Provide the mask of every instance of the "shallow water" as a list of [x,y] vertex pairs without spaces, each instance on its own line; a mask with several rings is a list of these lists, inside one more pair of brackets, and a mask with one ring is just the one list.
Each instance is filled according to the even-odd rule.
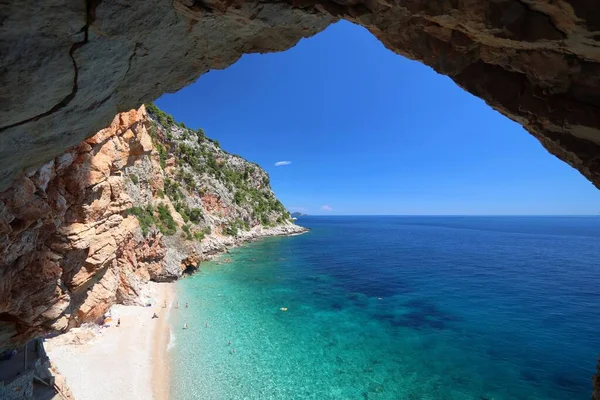
[[[179,304],[191,304],[171,314],[175,337],[170,351],[174,373],[171,389],[173,399],[545,399],[589,399],[596,358],[600,351],[599,262],[600,217],[303,217],[297,222],[312,229],[309,234],[285,238],[270,238],[233,250],[218,261],[204,264],[198,274],[177,283]],[[179,329],[187,321],[189,330]],[[231,263],[221,262],[229,256]]]

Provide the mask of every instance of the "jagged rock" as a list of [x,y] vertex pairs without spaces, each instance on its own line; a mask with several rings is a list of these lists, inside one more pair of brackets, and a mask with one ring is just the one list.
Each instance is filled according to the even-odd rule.
[[[461,87],[479,97],[503,114],[521,124],[551,152],[577,169],[600,188],[600,52],[598,44],[600,27],[600,7],[595,0],[495,0],[491,1],[415,0],[392,2],[381,0],[270,2],[242,2],[182,0],[152,0],[130,4],[101,1],[89,3],[65,4],[53,1],[27,2],[12,0],[0,4],[0,15],[4,16],[0,31],[3,69],[0,74],[3,91],[0,97],[0,190],[6,190],[13,180],[35,170],[107,125],[117,112],[132,109],[165,93],[179,89],[211,69],[224,68],[236,61],[242,54],[286,50],[302,38],[312,36],[339,19],[345,19],[365,27],[394,52],[422,62],[450,77]],[[91,171],[84,172],[96,180],[108,175],[107,164],[98,157]],[[37,184],[42,186],[52,170],[50,166],[41,175]],[[141,143],[132,152],[143,152],[147,148]]]
[[[247,176],[247,184],[259,198],[278,206],[277,210],[263,210],[261,215],[253,215],[252,204],[235,204],[235,187],[216,171],[211,175],[198,172],[204,166],[205,160],[196,159],[195,170],[172,156],[181,149],[175,144],[186,144],[191,149],[217,158],[224,171],[241,174],[252,164],[219,149],[207,139],[203,141],[196,137],[196,133],[176,126],[166,127],[150,117],[142,107],[116,116],[108,127],[17,181],[0,196],[0,349],[22,345],[31,338],[47,332],[61,332],[84,323],[99,320],[114,303],[139,304],[145,301],[145,284],[148,280],[171,281],[179,278],[188,266],[193,268],[218,246],[220,250],[260,236],[298,232],[301,228],[290,223],[287,214],[270,190],[266,173],[255,165]],[[138,218],[126,212],[135,205],[143,207],[163,205],[173,219],[176,229],[166,235],[159,232],[154,225],[144,237]],[[173,187],[178,184],[176,206],[194,209],[196,222],[187,224],[165,192],[167,179]],[[222,229],[243,220],[254,228],[249,233],[241,229],[237,237],[223,235]],[[170,167],[162,168],[158,149],[169,154],[173,161]],[[278,219],[283,224],[263,231],[260,225],[262,219],[275,223]],[[207,229],[212,232],[202,244],[197,235]],[[148,128],[156,135],[154,143]],[[203,195],[196,191],[201,187]]]
[[[600,5],[594,0],[459,1],[451,0],[364,1],[238,2],[182,0],[149,0],[133,4],[113,2],[26,2],[11,0],[0,4],[0,44],[2,51],[0,115],[0,221],[0,347],[8,346],[55,327],[65,328],[74,318],[69,310],[52,322],[41,315],[55,316],[68,300],[70,310],[88,307],[76,317],[85,319],[101,312],[87,300],[96,297],[104,302],[113,297],[93,292],[98,284],[109,292],[110,270],[119,263],[101,252],[92,264],[98,279],[84,279],[86,290],[77,296],[69,285],[89,256],[89,233],[118,229],[106,221],[132,203],[116,187],[108,207],[102,191],[88,191],[110,178],[149,149],[138,137],[135,112],[122,116],[112,126],[127,126],[118,139],[107,138],[109,148],[100,140],[79,144],[108,124],[117,112],[129,110],[166,92],[181,88],[209,70],[227,67],[245,53],[279,51],[293,46],[300,38],[311,36],[342,17],[367,28],[392,51],[427,64],[508,117],[523,125],[547,150],[580,171],[589,180],[600,188],[600,37]],[[138,193],[147,203],[162,186],[161,181]],[[206,252],[218,251],[226,241],[207,239]],[[62,232],[63,225],[90,224],[86,229]],[[83,207],[87,195],[98,199],[94,205]],[[226,222],[228,216],[214,216],[210,222]],[[117,144],[129,144],[124,153]],[[167,167],[173,168],[174,160],[167,160]],[[171,275],[181,267],[172,265]]]

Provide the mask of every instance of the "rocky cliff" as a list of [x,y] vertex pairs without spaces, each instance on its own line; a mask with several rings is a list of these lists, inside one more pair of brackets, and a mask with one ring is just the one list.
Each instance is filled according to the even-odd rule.
[[[580,171],[593,185],[600,186],[600,6],[597,0],[352,0],[252,1],[194,0],[151,0],[134,2],[86,1],[73,2],[8,0],[0,3],[1,86],[0,107],[0,192],[8,189],[17,178],[24,184],[11,186],[8,207],[18,213],[10,232],[25,232],[10,251],[25,254],[45,237],[51,238],[67,212],[60,211],[54,219],[51,207],[69,207],[78,195],[102,204],[113,182],[122,182],[111,175],[102,192],[87,194],[88,188],[59,196],[38,188],[48,174],[60,175],[71,161],[59,155],[109,124],[116,113],[128,110],[189,84],[210,69],[228,67],[243,54],[286,50],[303,38],[316,34],[341,18],[365,27],[392,51],[427,64],[514,121],[523,125],[547,150]],[[40,275],[27,262],[16,259],[1,261],[16,268],[2,273],[7,278],[0,281],[1,313],[0,338],[23,336],[63,314],[62,305],[71,303],[59,286],[43,285],[45,278],[53,282],[62,273],[51,248]],[[85,250],[68,256],[69,260],[86,258]],[[101,232],[117,221],[108,221],[96,227]],[[34,303],[15,300],[18,296],[30,296]],[[62,299],[59,307],[56,302],[43,303],[44,299]],[[159,244],[146,237],[148,249]],[[22,231],[34,221],[42,226]],[[83,215],[96,206],[81,206]],[[114,196],[120,196],[118,183],[114,183]],[[0,227],[4,233],[8,222],[2,221]],[[18,275],[25,271],[32,276]],[[40,260],[41,255],[28,260]]]
[[50,332],[60,332],[84,322],[98,320],[113,303],[133,304],[145,301],[144,283],[149,280],[163,281],[177,279],[187,269],[193,268],[208,256],[244,241],[267,235],[299,233],[304,230],[291,222],[291,217],[270,189],[268,175],[257,165],[224,151],[201,130],[195,131],[176,124],[172,118],[153,106],[150,115],[143,106],[139,109],[117,115],[108,127],[18,180],[6,191],[0,194],[0,348],[14,347],[38,335]]
[[1,87],[0,110],[0,191],[6,189],[13,181],[57,156],[107,125],[116,113],[132,109],[165,93],[178,90],[211,69],[224,68],[236,61],[242,54],[286,50],[300,39],[313,35],[339,19],[345,19],[365,27],[392,51],[427,64],[511,119],[523,125],[550,152],[576,168],[600,188],[600,6],[597,0],[408,0],[309,0],[295,1],[151,0],[134,2],[88,1],[26,1],[10,0],[0,3]]

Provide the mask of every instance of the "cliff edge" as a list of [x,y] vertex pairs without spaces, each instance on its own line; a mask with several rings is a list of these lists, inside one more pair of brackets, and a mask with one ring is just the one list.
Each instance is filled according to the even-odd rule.
[[202,131],[187,128],[151,104],[149,113],[144,107],[117,115],[108,127],[17,181],[0,196],[0,349],[18,347],[32,338],[51,332],[63,332],[72,327],[99,319],[115,303],[138,304],[146,302],[145,282],[175,280],[207,258],[232,246],[263,236],[302,233],[305,229],[294,224],[289,213],[271,191],[268,174],[257,165],[224,151]]

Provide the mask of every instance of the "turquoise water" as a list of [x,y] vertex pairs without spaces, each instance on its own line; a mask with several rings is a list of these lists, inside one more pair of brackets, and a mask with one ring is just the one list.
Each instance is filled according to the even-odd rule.
[[[298,222],[312,229],[310,233],[296,237],[267,239],[233,250],[218,261],[203,264],[199,273],[177,283],[179,304],[189,303],[190,307],[172,311],[173,339],[170,352],[173,371],[171,394],[173,399],[528,399],[589,399],[596,358],[600,351],[599,264],[600,217],[304,217]],[[180,329],[187,321],[189,330]]]

